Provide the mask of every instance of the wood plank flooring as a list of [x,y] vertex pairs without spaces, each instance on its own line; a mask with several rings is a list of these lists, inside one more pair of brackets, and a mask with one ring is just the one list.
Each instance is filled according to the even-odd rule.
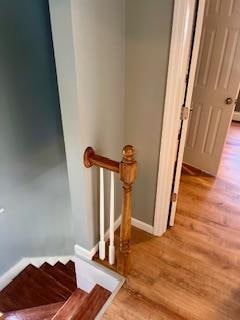
[[240,125],[234,122],[230,130],[222,159],[220,170],[217,179],[200,172],[194,176],[185,171],[182,175],[179,198],[177,208],[176,223],[162,238],[154,237],[133,227],[132,264],[132,270],[126,284],[120,291],[103,317],[106,320],[138,319],[153,320],[187,319],[192,320],[240,320],[240,314]]

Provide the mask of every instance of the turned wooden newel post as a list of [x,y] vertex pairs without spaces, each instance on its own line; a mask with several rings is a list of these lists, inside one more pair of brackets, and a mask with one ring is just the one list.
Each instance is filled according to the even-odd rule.
[[135,152],[133,146],[127,144],[123,149],[123,158],[119,166],[120,179],[123,183],[123,195],[122,214],[122,218],[120,230],[120,249],[118,265],[118,271],[124,275],[128,274],[130,267],[130,250],[131,228],[132,206],[132,185],[136,179],[136,175],[137,163],[134,158]]

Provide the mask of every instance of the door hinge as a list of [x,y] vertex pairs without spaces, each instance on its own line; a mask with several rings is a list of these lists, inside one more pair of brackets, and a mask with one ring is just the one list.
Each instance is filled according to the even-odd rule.
[[183,120],[187,120],[189,116],[189,108],[188,107],[182,106],[181,112],[181,116],[180,119]]
[[171,202],[176,202],[177,200],[177,198],[178,194],[176,193],[172,193],[171,198]]

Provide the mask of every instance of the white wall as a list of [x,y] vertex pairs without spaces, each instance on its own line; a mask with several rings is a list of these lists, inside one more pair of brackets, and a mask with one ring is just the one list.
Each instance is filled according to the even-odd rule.
[[124,58],[125,54],[124,47],[124,0],[118,0],[50,0],[50,6],[52,26],[60,96],[69,175],[75,231],[75,239],[77,244],[89,249],[96,243],[98,231],[98,198],[97,169],[85,169],[82,162],[83,152],[88,145],[93,146],[98,153],[121,160],[121,150],[123,145],[124,115]]

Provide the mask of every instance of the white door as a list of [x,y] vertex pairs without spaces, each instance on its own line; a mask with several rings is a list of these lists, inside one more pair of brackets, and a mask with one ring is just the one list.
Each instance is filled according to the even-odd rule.
[[[173,226],[176,207],[176,202],[171,201],[171,194],[178,192],[183,155],[186,138],[188,119],[181,121],[181,131],[179,132],[180,115],[183,104],[189,109],[191,101],[198,55],[204,11],[205,0],[174,0],[174,8],[172,32],[169,62],[163,121],[159,162],[159,167],[155,210],[154,227],[154,234],[160,236],[164,234],[169,224]],[[186,91],[186,75],[189,74],[188,86]],[[193,48],[191,39],[194,34]],[[189,63],[191,61],[190,72],[189,71]],[[195,21],[195,13],[197,18]]]
[[218,170],[223,149],[228,129],[232,119],[240,82],[240,0],[207,0],[206,5],[200,49],[193,93],[192,106],[193,110],[191,114],[184,157],[184,161],[194,167],[198,168],[211,174],[216,175]]
[[[203,20],[204,15],[205,1],[201,0],[198,4],[196,15],[195,30],[193,30],[192,49],[190,57],[189,63],[188,78],[188,82],[186,86],[185,96],[182,102],[183,102],[188,114],[189,114],[193,91],[195,75],[196,73],[197,63],[199,52],[200,42],[202,30]],[[178,193],[180,182],[181,173],[183,158],[184,150],[186,142],[187,131],[189,120],[188,116],[180,122],[181,124],[177,154],[173,179],[172,192],[172,196],[179,194]],[[177,195],[174,199],[171,199],[168,224],[172,227],[174,224],[177,202]],[[189,47],[188,50],[191,50]]]

